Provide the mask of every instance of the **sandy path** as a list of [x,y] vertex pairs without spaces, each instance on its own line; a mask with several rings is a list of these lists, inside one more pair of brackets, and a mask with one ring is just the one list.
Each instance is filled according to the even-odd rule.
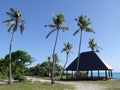
[[[105,88],[96,84],[92,84],[85,82],[87,83],[83,83],[75,81],[55,81],[56,83],[67,84],[73,85],[76,89],[74,90],[104,90]],[[32,84],[34,81],[47,82],[52,82],[50,80],[46,80],[38,78],[32,77],[27,77],[27,79],[31,80]]]
[[103,87],[96,84],[84,83],[85,84],[78,82],[80,83],[74,82],[72,82],[70,83],[76,87],[76,90],[104,90],[104,88]]

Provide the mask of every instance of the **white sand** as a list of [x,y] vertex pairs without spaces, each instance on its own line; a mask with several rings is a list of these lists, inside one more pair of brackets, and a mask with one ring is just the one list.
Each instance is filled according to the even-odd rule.
[[[76,89],[74,90],[105,90],[105,87],[95,84],[91,84],[86,82],[87,83],[84,83],[76,81],[55,81],[56,83],[67,84],[73,85]],[[47,82],[52,82],[50,80],[46,80],[38,78],[32,77],[27,77],[28,80],[31,80],[32,84],[34,81]],[[68,90],[67,88],[66,90]]]

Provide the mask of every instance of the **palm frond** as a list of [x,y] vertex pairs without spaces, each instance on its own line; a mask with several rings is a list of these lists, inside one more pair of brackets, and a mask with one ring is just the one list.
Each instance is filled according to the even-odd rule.
[[95,53],[96,52],[100,52],[100,50],[96,49]]
[[25,24],[26,23],[25,20],[21,19],[18,21],[22,24]]
[[14,19],[11,19],[3,21],[4,24],[5,22],[7,27],[8,25],[8,27],[15,23],[15,20]]
[[21,34],[22,34],[25,28],[24,29],[24,25],[25,21],[22,19],[19,20],[20,24],[20,27],[19,25],[20,29]]
[[6,14],[10,16],[12,19],[14,16],[15,15],[9,12],[6,12]]
[[12,24],[8,29],[8,31],[9,33],[14,26],[14,24]]
[[61,51],[61,53],[65,51],[65,49],[64,47]]
[[51,25],[53,24],[49,25],[44,25],[44,27],[56,28],[56,25]]
[[8,19],[10,20],[6,20],[1,23],[5,23],[10,22],[15,20],[13,19]]
[[76,18],[73,20],[78,21],[78,19]]
[[14,8],[10,8],[10,12],[15,13],[16,11]]
[[13,8],[10,8],[10,12],[5,13],[10,16],[12,18],[16,18],[16,11],[18,11]]
[[60,28],[64,31],[65,30],[69,30],[69,27],[65,26],[64,26]]
[[81,30],[79,29],[75,31],[73,35],[74,36]]
[[58,29],[54,29],[52,30],[46,35],[46,40],[51,34],[52,33]]
[[24,24],[21,24],[20,26],[20,30],[21,34],[22,34],[25,28],[24,29]]
[[94,43],[94,38],[90,38],[92,39],[89,39],[89,43]]
[[64,43],[64,47],[68,46],[66,45],[68,44]]
[[97,45],[96,49],[97,48],[101,50],[103,50],[103,48],[102,48]]
[[57,21],[56,18],[56,16],[53,16],[53,22],[56,26]]
[[88,28],[87,26],[86,31],[86,32],[90,32],[95,33],[95,32],[92,28]]

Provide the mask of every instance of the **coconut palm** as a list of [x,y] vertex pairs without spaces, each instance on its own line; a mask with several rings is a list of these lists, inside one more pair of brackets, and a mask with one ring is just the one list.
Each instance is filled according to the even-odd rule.
[[60,61],[58,56],[56,52],[54,55],[54,56],[52,54],[52,57],[55,57],[54,60],[55,58],[55,64],[58,64],[59,62]]
[[65,22],[63,14],[59,14],[55,16],[53,16],[53,24],[47,25],[44,26],[46,27],[50,27],[52,30],[47,34],[46,38],[48,38],[50,34],[56,31],[56,35],[55,42],[53,50],[53,60],[52,73],[51,80],[51,84],[54,84],[54,75],[55,61],[55,52],[58,38],[59,32],[60,30],[64,30],[63,31],[70,29],[66,26],[62,26],[63,22]]
[[51,57],[49,55],[47,59],[49,63],[50,60],[51,62]]
[[64,47],[61,52],[66,52],[66,60],[64,65],[63,68],[61,75],[61,80],[63,75],[67,62],[68,62],[68,57],[70,53],[72,53],[71,49],[73,48],[72,45],[72,43],[71,45],[68,41],[67,43],[64,43]]
[[[79,57],[81,49],[82,37],[82,33],[83,31],[88,32],[90,32],[95,33],[93,29],[88,26],[91,24],[90,19],[85,19],[88,17],[84,15],[82,15],[77,18],[75,18],[75,21],[77,21],[77,25],[79,26],[79,29],[74,32],[73,36],[74,36],[78,33],[80,32],[80,39],[79,44],[78,55],[77,68],[77,73],[79,70],[79,63],[80,55]],[[77,75],[78,77],[78,72]]]
[[94,38],[90,39],[89,40],[89,48],[91,48],[91,51],[100,52],[100,48],[102,51],[102,48],[97,45],[98,44],[94,42]]
[[3,21],[4,24],[5,22],[8,27],[8,32],[12,32],[11,41],[10,39],[9,53],[9,78],[8,83],[11,84],[13,83],[12,78],[12,74],[11,61],[11,54],[12,46],[14,35],[18,28],[18,26],[19,26],[21,34],[22,34],[22,33],[24,29],[24,21],[21,17],[21,15],[20,11],[17,10],[13,8],[10,8],[10,11],[5,13],[9,16],[10,16],[10,19]]

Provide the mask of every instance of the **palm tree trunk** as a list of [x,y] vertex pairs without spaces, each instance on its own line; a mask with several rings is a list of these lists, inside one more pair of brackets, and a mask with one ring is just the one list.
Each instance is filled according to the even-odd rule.
[[57,31],[55,42],[53,50],[53,62],[52,71],[51,80],[51,84],[54,84],[55,80],[54,82],[54,78],[55,66],[55,51],[57,43],[59,31],[59,28]]
[[9,77],[8,84],[13,84],[12,78],[12,74],[11,61],[11,56],[12,44],[14,35],[14,31],[13,31],[10,43],[9,52]]
[[10,43],[9,52],[9,77],[8,84],[13,84],[12,78],[12,74],[11,61],[11,55],[12,45],[14,34],[17,29],[18,25],[18,20],[14,21],[16,22],[15,27],[13,30],[11,39]]
[[61,75],[61,79],[63,79],[63,76],[66,65],[68,61],[68,52],[66,55],[66,61],[63,67],[63,69]]
[[80,55],[81,49],[82,37],[82,29],[81,31],[79,44],[78,55],[77,66],[77,70],[76,75],[78,80],[79,74],[79,67]]

